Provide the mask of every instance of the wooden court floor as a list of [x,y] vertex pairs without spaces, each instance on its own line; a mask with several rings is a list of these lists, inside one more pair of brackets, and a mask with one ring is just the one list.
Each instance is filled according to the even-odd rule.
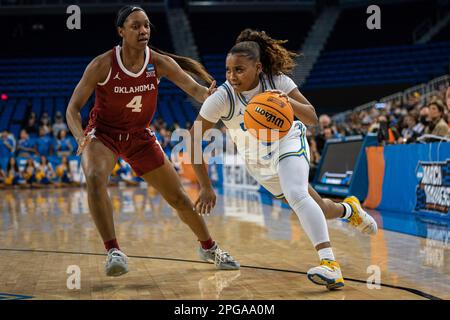
[[[80,188],[27,190],[0,190],[0,299],[249,299],[417,299],[450,298],[450,272],[448,260],[448,243],[380,229],[376,236],[363,236],[340,220],[327,221],[336,257],[341,265],[346,283],[344,290],[330,292],[310,282],[306,276],[306,271],[319,263],[314,250],[293,213],[276,202],[264,204],[259,193],[234,189],[225,190],[218,198],[218,203],[214,213],[205,218],[214,238],[241,263],[241,271],[217,271],[213,265],[199,261],[196,250],[198,244],[194,236],[162,198],[152,189],[111,187],[110,192],[113,203],[117,237],[122,248],[129,257],[130,273],[118,278],[107,278],[104,273],[105,254],[103,244],[89,215],[85,190]],[[79,290],[74,284],[71,266],[79,268]],[[367,280],[374,279],[378,273],[381,284],[368,288]],[[193,200],[198,192],[196,188],[187,186],[188,193]],[[376,216],[378,223],[382,226],[382,216]]]

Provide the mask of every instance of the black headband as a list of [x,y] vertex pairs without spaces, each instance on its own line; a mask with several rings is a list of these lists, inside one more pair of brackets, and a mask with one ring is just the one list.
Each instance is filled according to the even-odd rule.
[[120,12],[117,18],[116,25],[118,27],[123,27],[123,25],[128,16],[133,12],[138,11],[144,11],[142,8],[134,6],[130,6]]

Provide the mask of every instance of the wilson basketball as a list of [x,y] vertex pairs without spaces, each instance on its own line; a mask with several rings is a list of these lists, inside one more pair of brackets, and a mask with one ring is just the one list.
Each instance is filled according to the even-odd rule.
[[261,141],[270,142],[275,141],[285,136],[291,128],[294,117],[293,109],[288,100],[277,93],[268,92],[264,92],[253,97],[247,105],[244,115],[244,125],[249,132]]

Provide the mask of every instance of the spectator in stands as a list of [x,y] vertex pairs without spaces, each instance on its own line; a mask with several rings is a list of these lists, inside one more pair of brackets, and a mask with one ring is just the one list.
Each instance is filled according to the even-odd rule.
[[429,110],[428,106],[425,106],[420,109],[417,123],[413,128],[413,129],[419,136],[423,134],[425,130],[429,123]]
[[28,157],[38,153],[35,147],[34,141],[29,137],[28,132],[24,129],[23,128],[20,132],[20,138],[17,145],[17,156],[22,157]]
[[14,136],[11,134],[6,130],[4,131],[3,131],[1,135],[0,146],[0,158],[7,158],[9,159],[14,154],[16,143]]
[[64,121],[64,119],[62,113],[59,111],[57,111],[55,115],[55,119],[54,123],[52,127],[54,137],[57,137],[60,130],[65,130],[67,133],[68,129],[67,125]]
[[328,127],[332,124],[332,120],[331,119],[327,114],[323,114],[319,116],[319,125],[321,130],[322,130],[327,127]]
[[363,134],[361,124],[361,120],[358,114],[355,112],[356,113],[352,113],[347,116],[347,121],[349,124],[349,129],[348,127],[349,135],[354,135]]
[[405,104],[406,109],[409,110],[417,108],[417,109],[421,107],[422,103],[422,97],[420,93],[418,92],[413,92],[408,98],[407,102]]
[[5,185],[8,186],[12,186],[16,185],[20,183],[22,179],[21,178],[20,172],[15,158],[14,157],[10,157],[8,161],[6,172]]
[[332,127],[330,126],[328,126],[323,129],[323,135],[325,142],[329,139],[334,138],[335,133],[334,132]]
[[57,138],[55,142],[55,150],[57,155],[61,157],[62,156],[67,156],[71,154],[72,154],[73,148],[70,139],[67,135],[67,131],[63,129],[59,131]]
[[446,106],[447,122],[450,128],[450,86],[449,86],[446,91],[445,96]]
[[401,129],[401,137],[399,137],[398,142],[399,143],[410,143],[415,141],[416,139],[420,134],[416,131],[414,130],[415,126],[416,128],[417,122],[416,118],[412,112],[406,116],[402,119],[400,128],[398,129]]
[[327,114],[323,114],[319,116],[319,131],[316,137],[316,142],[319,153],[322,153],[323,148],[325,144],[326,138],[324,134],[325,128],[329,127],[332,123],[331,119]]
[[372,125],[369,129],[369,132],[376,133],[378,134],[378,140],[381,144],[381,142],[391,144],[395,144],[398,140],[400,136],[397,129],[393,124],[391,120],[386,116],[387,115],[382,114],[377,118],[377,122]]
[[447,136],[449,132],[449,128],[447,123],[444,119],[445,113],[445,107],[443,103],[439,100],[435,100],[428,105],[429,109],[429,116],[430,122],[425,129],[424,134],[430,134],[438,136]]
[[45,155],[41,155],[40,160],[40,162],[36,169],[36,179],[39,184],[43,185],[47,185],[52,184],[54,179],[56,176],[52,164],[48,162],[48,160],[46,156]]
[[309,145],[310,151],[310,165],[309,180],[312,181],[316,173],[317,167],[319,163],[320,159],[320,155],[317,149],[317,145],[313,135],[307,131],[307,140]]
[[450,112],[450,86],[449,86],[446,91],[446,99],[447,111]]
[[36,140],[36,147],[38,154],[46,156],[48,156],[53,153],[53,139],[50,135],[46,133],[46,129],[42,126],[40,126],[39,129],[39,136]]
[[161,128],[159,132],[161,141],[160,139],[161,146],[166,154],[166,155],[170,156],[173,145],[171,141],[171,133],[165,128]]
[[5,186],[6,174],[5,170],[0,166],[0,189],[1,189]]
[[45,130],[47,134],[51,132],[51,123],[50,118],[48,114],[48,112],[44,112],[41,117],[39,125],[44,127]]
[[38,129],[37,120],[34,112],[32,112],[30,116],[27,121],[27,122],[23,128],[24,129],[31,135],[34,136],[36,136],[38,132]]
[[22,172],[22,176],[28,186],[31,187],[35,186],[36,182],[37,182],[36,177],[36,166],[35,166],[33,157],[30,156],[27,160],[24,170]]
[[398,119],[402,118],[408,114],[408,111],[404,108],[399,107],[395,107],[392,112],[393,119],[390,120],[393,121],[394,119],[394,122],[398,121]]
[[374,108],[373,107],[373,111],[369,113],[368,111],[361,111],[361,113],[359,115],[360,123],[368,124],[372,124],[374,121],[379,115],[379,111]]
[[346,136],[351,135],[350,132],[351,131],[348,125],[349,124],[341,124],[343,125],[339,125],[335,126],[335,129],[338,137],[342,137]]
[[365,135],[368,133],[373,121],[367,118],[361,120],[361,123],[359,128],[357,127],[353,130],[357,131],[357,130],[361,132],[364,136]]
[[160,117],[158,117],[155,122],[155,125],[156,129],[165,128],[167,127],[167,125],[164,120]]
[[61,162],[56,168],[56,175],[58,179],[59,185],[60,186],[67,186],[71,184],[72,184],[72,176],[70,171],[70,167],[67,156],[62,156],[61,158]]

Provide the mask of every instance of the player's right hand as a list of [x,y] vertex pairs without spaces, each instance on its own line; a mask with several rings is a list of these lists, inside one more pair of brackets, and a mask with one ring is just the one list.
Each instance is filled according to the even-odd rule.
[[202,188],[200,191],[199,197],[198,198],[194,205],[194,209],[196,210],[198,214],[205,214],[209,215],[216,204],[216,195],[213,189],[211,188]]

